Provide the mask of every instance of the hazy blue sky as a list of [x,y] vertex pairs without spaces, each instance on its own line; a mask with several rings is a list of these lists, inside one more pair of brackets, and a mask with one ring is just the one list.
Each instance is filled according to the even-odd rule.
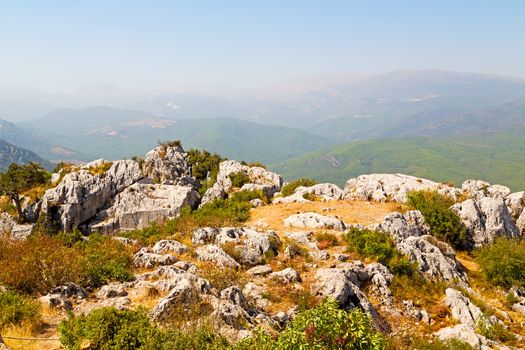
[[125,87],[255,87],[292,78],[344,73],[376,73],[405,68],[414,69],[430,68],[510,75],[525,77],[525,1],[478,1],[461,0],[379,1],[281,0],[139,1],[129,0],[51,1],[0,0],[0,85],[23,84],[53,89],[74,87],[91,82],[110,82]]

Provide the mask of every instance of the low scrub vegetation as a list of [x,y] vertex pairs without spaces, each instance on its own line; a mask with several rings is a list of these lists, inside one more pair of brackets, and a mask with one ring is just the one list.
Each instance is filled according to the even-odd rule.
[[516,340],[516,336],[503,325],[498,322],[491,324],[483,317],[477,321],[476,328],[477,332],[482,335],[489,339],[502,342],[510,342]]
[[455,203],[452,199],[446,196],[442,195],[435,191],[418,191],[409,193],[407,202],[408,206],[421,212],[430,227],[433,236],[450,244],[457,249],[466,249],[470,247],[468,232],[458,215],[449,208]]
[[495,240],[493,244],[487,245],[475,252],[475,260],[479,264],[484,275],[490,282],[496,285],[507,288],[514,286],[525,287],[525,246],[524,242],[516,239],[509,239],[501,237]]
[[282,187],[281,192],[283,196],[289,196],[293,194],[297,188],[302,186],[307,187],[312,186],[316,184],[316,181],[312,179],[306,178],[301,178],[295,180],[288,183]]
[[250,179],[248,175],[242,171],[239,172],[230,174],[229,179],[231,180],[232,186],[236,188],[240,188],[245,184],[250,182]]
[[201,185],[199,191],[201,195],[205,193],[207,189],[213,186],[216,182],[220,163],[226,159],[217,154],[213,154],[205,150],[191,149],[188,153],[188,161],[192,168],[192,175]]
[[41,323],[41,311],[39,302],[28,297],[8,291],[0,292],[0,331],[9,327],[28,326],[32,330],[37,328]]
[[416,272],[416,267],[413,263],[409,261],[407,257],[400,253],[395,246],[389,234],[381,231],[364,229],[351,228],[345,235],[348,245],[348,250],[355,252],[364,258],[368,258],[378,262],[388,267],[390,271],[396,275],[404,275],[411,276]]
[[432,339],[416,338],[412,336],[407,337],[400,337],[389,339],[387,346],[387,350],[396,350],[400,349],[413,350],[471,350],[472,348],[469,344],[463,341],[456,339],[445,340],[441,340],[436,338]]
[[337,302],[328,298],[314,308],[305,307],[276,338],[262,331],[256,331],[253,338],[246,339],[236,344],[229,343],[215,328],[205,323],[197,324],[193,323],[184,326],[160,328],[150,321],[145,309],[131,310],[118,310],[108,307],[95,310],[88,315],[72,316],[59,325],[60,340],[67,349],[78,349],[85,344],[89,344],[92,349],[143,349],[147,350],[182,349],[230,349],[234,350],[277,349],[363,349],[371,350],[385,349],[386,343],[382,334],[375,329],[371,320],[363,311],[357,308],[349,311],[339,309]]
[[385,349],[386,344],[382,334],[375,330],[372,322],[364,312],[357,308],[348,311],[339,309],[336,301],[327,298],[315,308],[301,312],[292,320],[288,327],[281,332],[276,339],[263,332],[257,333],[253,338],[243,341],[237,345],[239,349],[333,349],[365,349],[370,350]]
[[67,236],[55,237],[44,235],[36,235],[25,241],[0,240],[0,283],[11,289],[28,294],[45,294],[55,287],[70,282],[76,283],[84,286],[99,286],[110,281],[130,281],[133,277],[131,269],[132,257],[130,249],[123,244],[108,237],[93,235],[86,241],[69,240]]
[[322,250],[331,247],[340,245],[339,244],[339,238],[334,234],[326,232],[319,232],[315,234],[315,240],[316,238],[318,248]]

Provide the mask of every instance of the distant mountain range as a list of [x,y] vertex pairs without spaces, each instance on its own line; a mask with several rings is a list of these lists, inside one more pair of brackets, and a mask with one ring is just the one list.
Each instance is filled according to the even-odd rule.
[[[118,159],[143,154],[159,141],[181,139],[186,148],[197,147],[220,153],[230,158],[272,163],[291,177],[307,158],[313,165],[311,175],[339,182],[351,174],[381,170],[386,172],[403,171],[440,180],[452,179],[456,181],[465,176],[491,178],[490,169],[479,168],[485,159],[500,165],[500,174],[493,174],[497,180],[511,161],[513,170],[523,172],[520,151],[525,143],[523,138],[502,135],[518,135],[525,131],[525,80],[506,77],[432,70],[422,71],[400,71],[374,76],[325,78],[295,82],[292,89],[284,85],[229,97],[190,93],[168,93],[136,94],[105,84],[85,87],[68,94],[45,94],[32,89],[0,89],[0,117],[18,120],[16,124],[0,119],[0,138],[14,145],[32,150],[41,157],[53,161],[65,160],[86,161],[96,158]],[[340,168],[330,166],[331,159],[348,166],[354,158],[360,159],[359,166]],[[477,147],[476,140],[498,140],[490,149]],[[514,178],[505,180],[515,185],[514,173],[508,175]],[[464,164],[460,173],[453,164]],[[476,171],[489,172],[476,176]],[[514,162],[508,156],[515,153]]]
[[35,153],[29,150],[18,147],[11,144],[0,139],[0,170],[4,171],[11,163],[26,164],[30,162],[40,163],[43,166],[48,169],[52,169],[53,165],[51,163],[40,157]]
[[292,159],[270,165],[271,169],[280,173],[288,180],[300,177],[310,177],[319,181],[336,183],[342,186],[348,179],[359,175],[373,173],[404,173],[443,182],[452,181],[457,187],[466,179],[484,179],[491,182],[506,185],[515,190],[523,189],[525,185],[525,131],[463,138],[391,138],[351,142],[323,149]]
[[255,123],[250,121],[227,118],[201,119],[186,119],[178,120],[154,117],[143,112],[120,110],[102,106],[78,110],[66,109],[53,112],[40,119],[18,124],[26,130],[44,140],[55,140],[68,149],[82,150],[83,154],[92,158],[104,157],[111,159],[118,159],[135,155],[142,155],[156,145],[160,141],[178,139],[182,141],[186,148],[197,147],[220,153],[230,158],[270,162],[288,159],[334,143],[324,138],[312,134],[300,129],[274,126]]

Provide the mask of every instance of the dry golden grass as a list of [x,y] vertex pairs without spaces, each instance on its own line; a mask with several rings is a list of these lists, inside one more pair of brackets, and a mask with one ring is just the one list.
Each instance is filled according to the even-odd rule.
[[[267,224],[269,229],[280,231],[284,229],[283,224],[283,220],[292,215],[303,212],[315,212],[324,215],[334,215],[340,217],[345,223],[352,224],[361,224],[366,225],[381,222],[385,216],[394,211],[404,210],[404,207],[396,203],[380,203],[361,201],[328,201],[326,202],[294,203],[286,204],[275,204],[259,207],[251,210],[249,222],[245,223],[249,226],[255,226],[259,223]],[[286,228],[288,232],[294,229]],[[324,211],[325,208],[330,209]]]

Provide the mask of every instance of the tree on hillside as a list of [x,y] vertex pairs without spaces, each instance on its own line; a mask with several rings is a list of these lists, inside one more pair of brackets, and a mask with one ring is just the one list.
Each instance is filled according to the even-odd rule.
[[9,196],[14,203],[17,209],[19,222],[24,222],[26,219],[22,210],[21,194],[26,191],[37,185],[44,184],[48,179],[48,174],[44,168],[40,164],[31,162],[26,165],[21,165],[14,163],[10,164],[10,165],[5,173],[0,174],[0,192],[5,195]]

